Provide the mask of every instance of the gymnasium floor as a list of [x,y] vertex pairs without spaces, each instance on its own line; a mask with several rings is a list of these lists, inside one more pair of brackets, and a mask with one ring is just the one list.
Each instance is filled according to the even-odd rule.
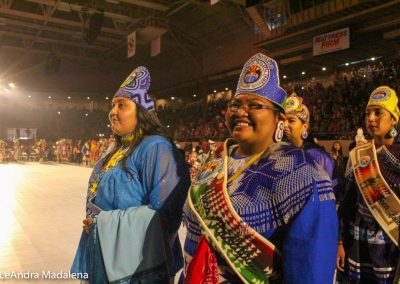
[[[49,280],[40,279],[33,281],[22,279],[5,280],[5,273],[38,273],[41,278],[43,273],[68,273],[71,264],[73,259],[81,231],[84,214],[86,187],[91,170],[90,168],[54,163],[50,164],[30,163],[21,164],[0,164],[0,279],[0,283],[49,283]],[[75,280],[57,279],[56,283],[79,283]]]

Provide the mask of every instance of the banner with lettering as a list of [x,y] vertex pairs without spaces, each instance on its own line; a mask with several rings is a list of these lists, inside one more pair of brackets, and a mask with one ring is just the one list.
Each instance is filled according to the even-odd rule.
[[324,34],[313,37],[313,56],[334,52],[341,50],[348,49],[350,46],[350,32],[349,27],[338,30]]

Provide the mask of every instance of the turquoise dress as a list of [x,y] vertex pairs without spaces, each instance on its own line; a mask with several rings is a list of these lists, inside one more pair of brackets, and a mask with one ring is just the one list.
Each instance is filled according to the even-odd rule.
[[[162,221],[164,234],[168,236],[171,247],[168,276],[173,276],[183,265],[182,255],[177,232],[181,224],[182,208],[185,201],[190,183],[189,172],[183,157],[167,138],[160,136],[153,135],[144,138],[126,160],[126,170],[122,169],[118,161],[114,166],[104,171],[104,166],[110,156],[103,157],[95,166],[89,181],[88,202],[103,211],[120,210],[125,210],[132,207],[147,206],[151,209],[157,211]],[[71,272],[78,273],[88,273],[91,283],[108,283],[103,263],[101,249],[97,238],[95,223],[88,236],[83,230]],[[158,283],[151,280],[153,276],[157,279],[164,276],[165,266],[158,271],[149,272],[144,277],[133,275],[126,283],[135,283],[135,278],[143,278],[147,281],[142,283]],[[135,242],[135,235],[144,232],[132,232],[132,242]],[[96,192],[90,191],[96,183]],[[87,216],[93,213],[87,207]]]

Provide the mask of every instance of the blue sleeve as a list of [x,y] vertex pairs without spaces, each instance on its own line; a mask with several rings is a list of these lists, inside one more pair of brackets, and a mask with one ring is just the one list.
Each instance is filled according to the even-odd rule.
[[190,185],[190,181],[188,169],[180,153],[174,148],[172,144],[166,141],[161,141],[156,143],[149,143],[148,147],[141,159],[141,178],[143,185],[149,193],[149,207],[158,211],[168,227],[170,233],[178,230],[181,222],[183,205],[186,199],[188,189]]
[[311,283],[333,283],[333,279],[337,252],[337,248],[338,222],[334,200],[328,200],[320,201],[316,183],[314,180],[313,193],[305,206],[289,225],[286,237],[283,244],[284,283],[308,284]]
[[161,139],[153,138],[146,146],[140,160],[140,171],[139,175],[143,185],[149,193],[149,207],[159,213],[164,227],[168,231],[170,240],[172,259],[169,269],[170,276],[174,276],[183,266],[183,260],[182,251],[177,233],[181,224],[182,218],[182,209],[187,196],[188,189],[190,185],[190,180],[189,171],[182,156],[173,145],[165,139]]

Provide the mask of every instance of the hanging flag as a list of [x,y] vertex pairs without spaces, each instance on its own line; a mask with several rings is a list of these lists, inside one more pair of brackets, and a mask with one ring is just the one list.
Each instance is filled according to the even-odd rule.
[[156,56],[160,53],[161,49],[161,36],[160,36],[156,38],[151,41],[151,55],[152,57]]
[[220,1],[218,0],[210,0],[210,5],[214,5],[218,3]]
[[128,35],[127,40],[127,57],[129,58],[135,55],[136,47],[136,31],[135,31]]

